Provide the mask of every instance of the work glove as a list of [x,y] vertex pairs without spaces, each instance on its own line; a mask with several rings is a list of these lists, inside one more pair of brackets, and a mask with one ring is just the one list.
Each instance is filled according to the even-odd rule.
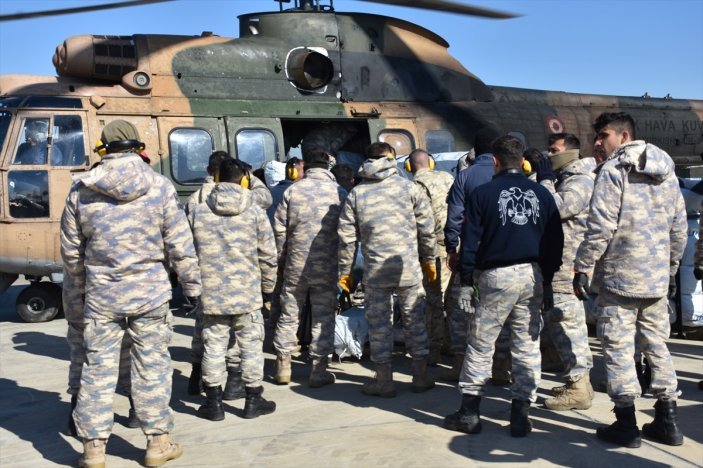
[[694,277],[699,281],[703,279],[703,269],[699,268],[694,268],[693,274],[694,272]]
[[575,273],[572,284],[573,285],[574,293],[578,299],[583,301],[587,300],[589,295],[590,291],[588,283],[588,277],[586,273],[575,271]]
[[434,283],[437,279],[437,271],[434,262],[430,263],[422,263],[421,267],[424,275],[428,283]]
[[461,310],[467,313],[472,313],[479,303],[480,299],[480,293],[477,285],[473,284],[469,285],[461,284],[459,294],[459,303]]
[[670,276],[670,279],[668,289],[668,298],[673,300],[676,296],[677,291],[676,278],[675,276]]
[[201,306],[201,300],[200,296],[186,296],[185,301],[182,307],[184,311],[186,316],[188,316],[196,314]]
[[[546,312],[551,311],[554,307],[554,301],[553,290],[551,282],[543,282],[543,299],[542,310]],[[560,320],[555,320],[558,321]]]
[[268,303],[272,302],[273,294],[274,293],[266,292],[262,292],[262,299],[264,303]]
[[348,275],[342,275],[339,279],[338,284],[341,289],[345,292],[347,293],[351,293],[352,283],[352,279],[351,275],[346,274]]
[[550,158],[546,156],[542,156],[537,162],[536,172],[537,174],[537,181],[540,182],[543,180],[547,180],[555,181],[556,177],[552,166],[552,162]]
[[458,271],[460,260],[460,254],[456,252],[448,252],[446,262],[446,264],[450,271]]

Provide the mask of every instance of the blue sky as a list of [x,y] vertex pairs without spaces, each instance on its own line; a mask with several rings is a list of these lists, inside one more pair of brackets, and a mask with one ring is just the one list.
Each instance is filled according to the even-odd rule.
[[[633,96],[639,96],[647,92],[650,96],[703,99],[703,0],[638,1],[634,0],[521,0],[475,1],[471,4],[523,14],[520,18],[508,20],[491,20],[348,0],[334,0],[336,11],[358,11],[397,17],[414,22],[437,33],[449,42],[451,53],[467,68],[488,84],[573,92]],[[211,31],[221,36],[237,37],[237,15],[278,9],[278,4],[270,0],[180,0],[175,2],[100,12],[0,23],[0,74],[17,73],[54,75],[51,58],[55,48],[68,36],[83,34],[127,34],[144,33],[198,35],[203,31]],[[59,1],[1,0],[0,8],[3,14],[110,2],[63,0]]]

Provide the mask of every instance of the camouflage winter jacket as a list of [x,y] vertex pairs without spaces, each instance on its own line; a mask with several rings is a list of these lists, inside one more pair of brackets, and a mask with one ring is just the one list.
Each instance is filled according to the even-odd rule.
[[584,237],[589,210],[589,205],[593,191],[595,175],[596,162],[594,158],[590,157],[576,160],[568,164],[559,171],[559,182],[555,185],[550,178],[540,182],[554,197],[562,222],[562,227],[564,234],[564,243],[561,266],[552,279],[553,292],[573,295],[573,262],[578,248]]
[[88,318],[96,314],[112,316],[131,316],[145,313],[167,302],[171,296],[171,285],[168,277],[167,262],[175,270],[186,296],[198,296],[201,292],[201,278],[191,233],[173,185],[164,177],[156,173],[137,156],[130,153],[108,154],[101,164],[76,181],[69,192],[61,223],[61,248],[65,273],[72,277],[69,283],[82,290],[85,295],[85,313]]
[[274,230],[279,258],[279,265],[283,266],[284,281],[295,283],[301,282],[308,285],[333,287],[338,278],[338,236],[337,231],[341,207],[347,194],[345,190],[337,184],[335,178],[331,172],[325,169],[315,168],[305,171],[304,178],[291,186],[284,192],[283,197],[276,210],[274,221]]
[[424,190],[418,185],[399,175],[395,160],[384,158],[365,161],[359,172],[362,182],[351,191],[344,204],[339,222],[339,269],[341,274],[350,274],[358,237],[364,259],[364,283],[377,288],[404,287],[415,285],[423,281],[418,256],[422,263],[433,262],[436,240],[434,232],[434,221],[429,200]]
[[[251,183],[249,189],[252,195],[254,203],[265,210],[272,204],[272,195],[268,188],[262,181],[251,175]],[[194,204],[204,203],[207,197],[215,185],[214,178],[211,176],[207,176],[203,185],[190,196],[185,206],[186,214],[190,213]]]
[[435,224],[435,236],[437,240],[437,246],[435,250],[435,256],[442,255],[446,255],[444,247],[444,229],[447,219],[447,209],[448,211],[447,199],[448,193],[454,182],[454,178],[448,173],[443,171],[426,169],[420,169],[414,175],[413,181],[421,186],[426,192],[430,200]]
[[249,313],[262,307],[262,292],[273,292],[276,272],[276,251],[272,229],[263,209],[254,204],[252,192],[235,183],[219,183],[214,186],[203,203],[194,205],[188,215],[201,268],[203,284],[203,313],[207,315],[231,315]]
[[588,218],[586,235],[576,254],[575,270],[587,272],[592,270],[596,262],[600,263],[599,270],[594,279],[596,285],[620,296],[639,298],[660,298],[667,294],[670,275],[676,273],[687,239],[687,221],[684,203],[674,171],[674,163],[667,153],[655,146],[641,141],[633,141],[618,148],[602,165],[597,175]]

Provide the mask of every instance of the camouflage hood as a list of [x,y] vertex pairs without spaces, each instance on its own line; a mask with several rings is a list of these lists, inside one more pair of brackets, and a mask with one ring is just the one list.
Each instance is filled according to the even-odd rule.
[[364,162],[358,173],[363,179],[381,180],[385,179],[393,175],[398,174],[397,164],[395,159],[391,159],[385,157],[378,159],[369,159]]
[[131,153],[116,153],[106,155],[103,159],[101,164],[90,171],[81,181],[86,187],[114,199],[121,201],[132,201],[146,194],[153,183],[153,172],[142,160],[139,156]]
[[675,164],[669,155],[659,148],[651,144],[647,144],[641,140],[637,140],[622,146],[615,151],[613,158],[617,158],[619,165],[626,167],[631,167],[633,171],[640,173],[660,182],[674,174]]
[[207,197],[206,202],[207,206],[216,214],[220,216],[237,216],[249,208],[252,204],[252,198],[250,192],[239,185],[234,183],[220,183],[215,186]]
[[595,158],[591,157],[586,157],[581,159],[576,160],[568,164],[561,170],[561,174],[565,176],[569,175],[586,174],[592,173],[596,168],[597,164]]

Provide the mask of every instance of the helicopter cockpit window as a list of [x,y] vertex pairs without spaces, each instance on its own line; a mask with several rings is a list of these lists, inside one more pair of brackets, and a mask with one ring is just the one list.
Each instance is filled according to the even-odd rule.
[[[23,123],[21,141],[18,146],[14,157],[13,164],[18,165],[42,165],[47,164],[49,151],[49,139],[51,135],[49,133],[49,118],[26,118]],[[52,152],[55,156],[62,160],[63,156],[60,149],[52,147]]]
[[209,158],[214,149],[214,145],[212,137],[209,132],[203,129],[193,128],[180,128],[172,131],[169,136],[170,161],[173,180],[182,185],[203,184],[207,175],[207,166]]
[[379,135],[379,141],[390,144],[395,150],[397,156],[407,155],[415,148],[413,138],[409,132],[402,130],[384,130]]
[[8,173],[9,203],[9,215],[15,218],[41,218],[49,216],[49,201],[48,178],[48,171],[44,170],[39,171],[27,170],[13,170]]
[[0,151],[4,144],[12,117],[11,113],[5,112],[0,112]]
[[430,154],[454,152],[456,151],[455,141],[453,136],[449,131],[443,130],[432,130],[425,133],[426,149]]
[[54,149],[52,153],[51,166],[78,166],[86,164],[86,156],[83,131],[81,117],[76,115],[61,115],[55,116],[54,123],[54,132],[53,145]]
[[261,129],[247,129],[239,131],[236,135],[236,153],[238,159],[251,165],[253,169],[259,169],[269,160],[277,160],[277,147],[275,137],[270,131]]

